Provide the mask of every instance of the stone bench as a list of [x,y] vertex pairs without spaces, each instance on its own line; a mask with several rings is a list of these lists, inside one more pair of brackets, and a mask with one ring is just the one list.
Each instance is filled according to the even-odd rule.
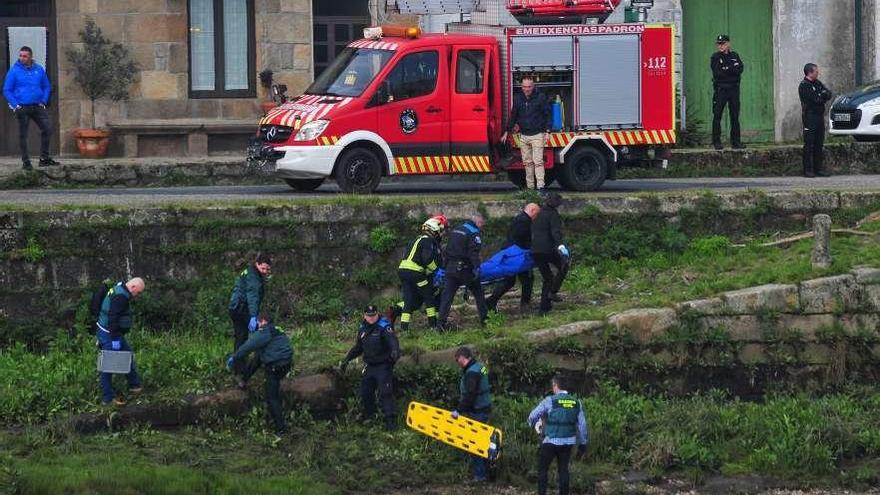
[[114,135],[122,136],[123,156],[127,157],[150,156],[162,156],[155,153],[145,153],[141,146],[141,137],[156,138],[177,138],[181,140],[183,155],[188,156],[205,156],[209,154],[209,136],[225,136],[254,134],[257,124],[257,119],[241,120],[197,119],[151,119],[147,120],[119,120],[112,122],[107,125]]

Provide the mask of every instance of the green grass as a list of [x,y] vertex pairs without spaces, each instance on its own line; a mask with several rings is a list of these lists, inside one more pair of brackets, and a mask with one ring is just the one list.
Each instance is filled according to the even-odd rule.
[[[0,442],[9,447],[0,456],[0,493],[4,483],[16,486],[16,493],[244,493],[245,488],[254,493],[368,493],[393,489],[410,490],[428,485],[452,487],[467,476],[465,461],[457,451],[407,429],[385,434],[377,424],[362,426],[350,420],[356,413],[356,403],[350,400],[347,410],[334,421],[316,421],[300,409],[289,410],[291,433],[280,440],[267,433],[261,405],[242,418],[213,418],[199,427],[167,432],[140,427],[114,433],[85,436],[40,430],[0,434]],[[880,482],[880,433],[880,390],[871,387],[827,396],[773,396],[760,403],[740,402],[717,392],[679,399],[628,393],[608,383],[583,400],[590,424],[590,445],[586,461],[574,461],[572,483],[578,492],[588,491],[595,481],[614,477],[634,468],[653,476],[675,476],[697,481],[713,474],[767,476],[801,488],[832,485],[864,488]],[[504,431],[504,449],[498,472],[498,484],[530,488],[534,485],[537,437],[524,420],[540,398],[496,393],[491,423]],[[441,405],[449,405],[434,392],[415,386],[406,391],[417,399]],[[446,388],[454,389],[454,375],[447,380]]]

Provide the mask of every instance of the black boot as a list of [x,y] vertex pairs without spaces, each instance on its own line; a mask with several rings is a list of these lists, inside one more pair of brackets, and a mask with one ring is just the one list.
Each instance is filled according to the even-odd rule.
[[60,165],[60,163],[49,157],[44,157],[46,158],[41,158],[39,162],[39,166],[42,167],[53,166]]
[[26,171],[34,170],[33,169],[32,164],[30,160],[28,159],[22,159],[22,169]]
[[385,430],[388,431],[395,431],[397,428],[396,419],[392,416],[388,416],[390,417],[385,417],[384,426]]
[[437,317],[428,317],[428,323],[429,327],[433,329],[437,329],[438,324],[437,321]]

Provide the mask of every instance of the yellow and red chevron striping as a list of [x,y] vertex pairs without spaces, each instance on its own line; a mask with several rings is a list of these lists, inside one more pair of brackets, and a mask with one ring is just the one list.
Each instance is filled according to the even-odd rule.
[[395,158],[395,174],[430,174],[453,173],[486,173],[492,171],[488,156],[472,156],[456,155],[454,156],[412,156]]
[[[585,136],[589,136],[604,137],[612,146],[639,145],[676,144],[676,134],[674,130],[635,130],[633,131],[607,131],[585,132],[556,132],[548,134],[547,139],[546,146],[553,148],[559,148],[567,146],[571,141],[578,137]],[[514,136],[515,145],[519,146],[519,140],[518,136]]]

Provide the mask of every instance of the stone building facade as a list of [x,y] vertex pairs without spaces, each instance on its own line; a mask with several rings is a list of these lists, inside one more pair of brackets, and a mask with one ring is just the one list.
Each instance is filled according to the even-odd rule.
[[[129,101],[99,101],[95,109],[97,127],[136,121],[188,119],[255,122],[261,113],[259,102],[267,98],[267,91],[260,84],[255,74],[267,68],[275,72],[275,81],[287,85],[291,94],[303,91],[313,79],[311,0],[252,0],[243,2],[249,10],[247,23],[252,23],[253,37],[247,75],[248,87],[237,95],[198,95],[191,76],[192,62],[191,35],[201,28],[193,22],[192,10],[198,6],[225,7],[222,1],[196,3],[192,0],[56,0],[56,15],[58,39],[58,121],[62,154],[75,153],[75,145],[72,135],[74,129],[88,125],[90,104],[75,82],[63,52],[65,46],[75,47],[87,18],[92,18],[109,39],[125,44],[141,69],[138,79],[131,87]],[[172,141],[182,137],[170,135],[165,140],[155,137],[138,151],[140,155],[162,154],[163,150],[177,150]],[[120,139],[115,139],[111,152],[119,153]],[[231,151],[228,147],[218,146],[218,151]]]

